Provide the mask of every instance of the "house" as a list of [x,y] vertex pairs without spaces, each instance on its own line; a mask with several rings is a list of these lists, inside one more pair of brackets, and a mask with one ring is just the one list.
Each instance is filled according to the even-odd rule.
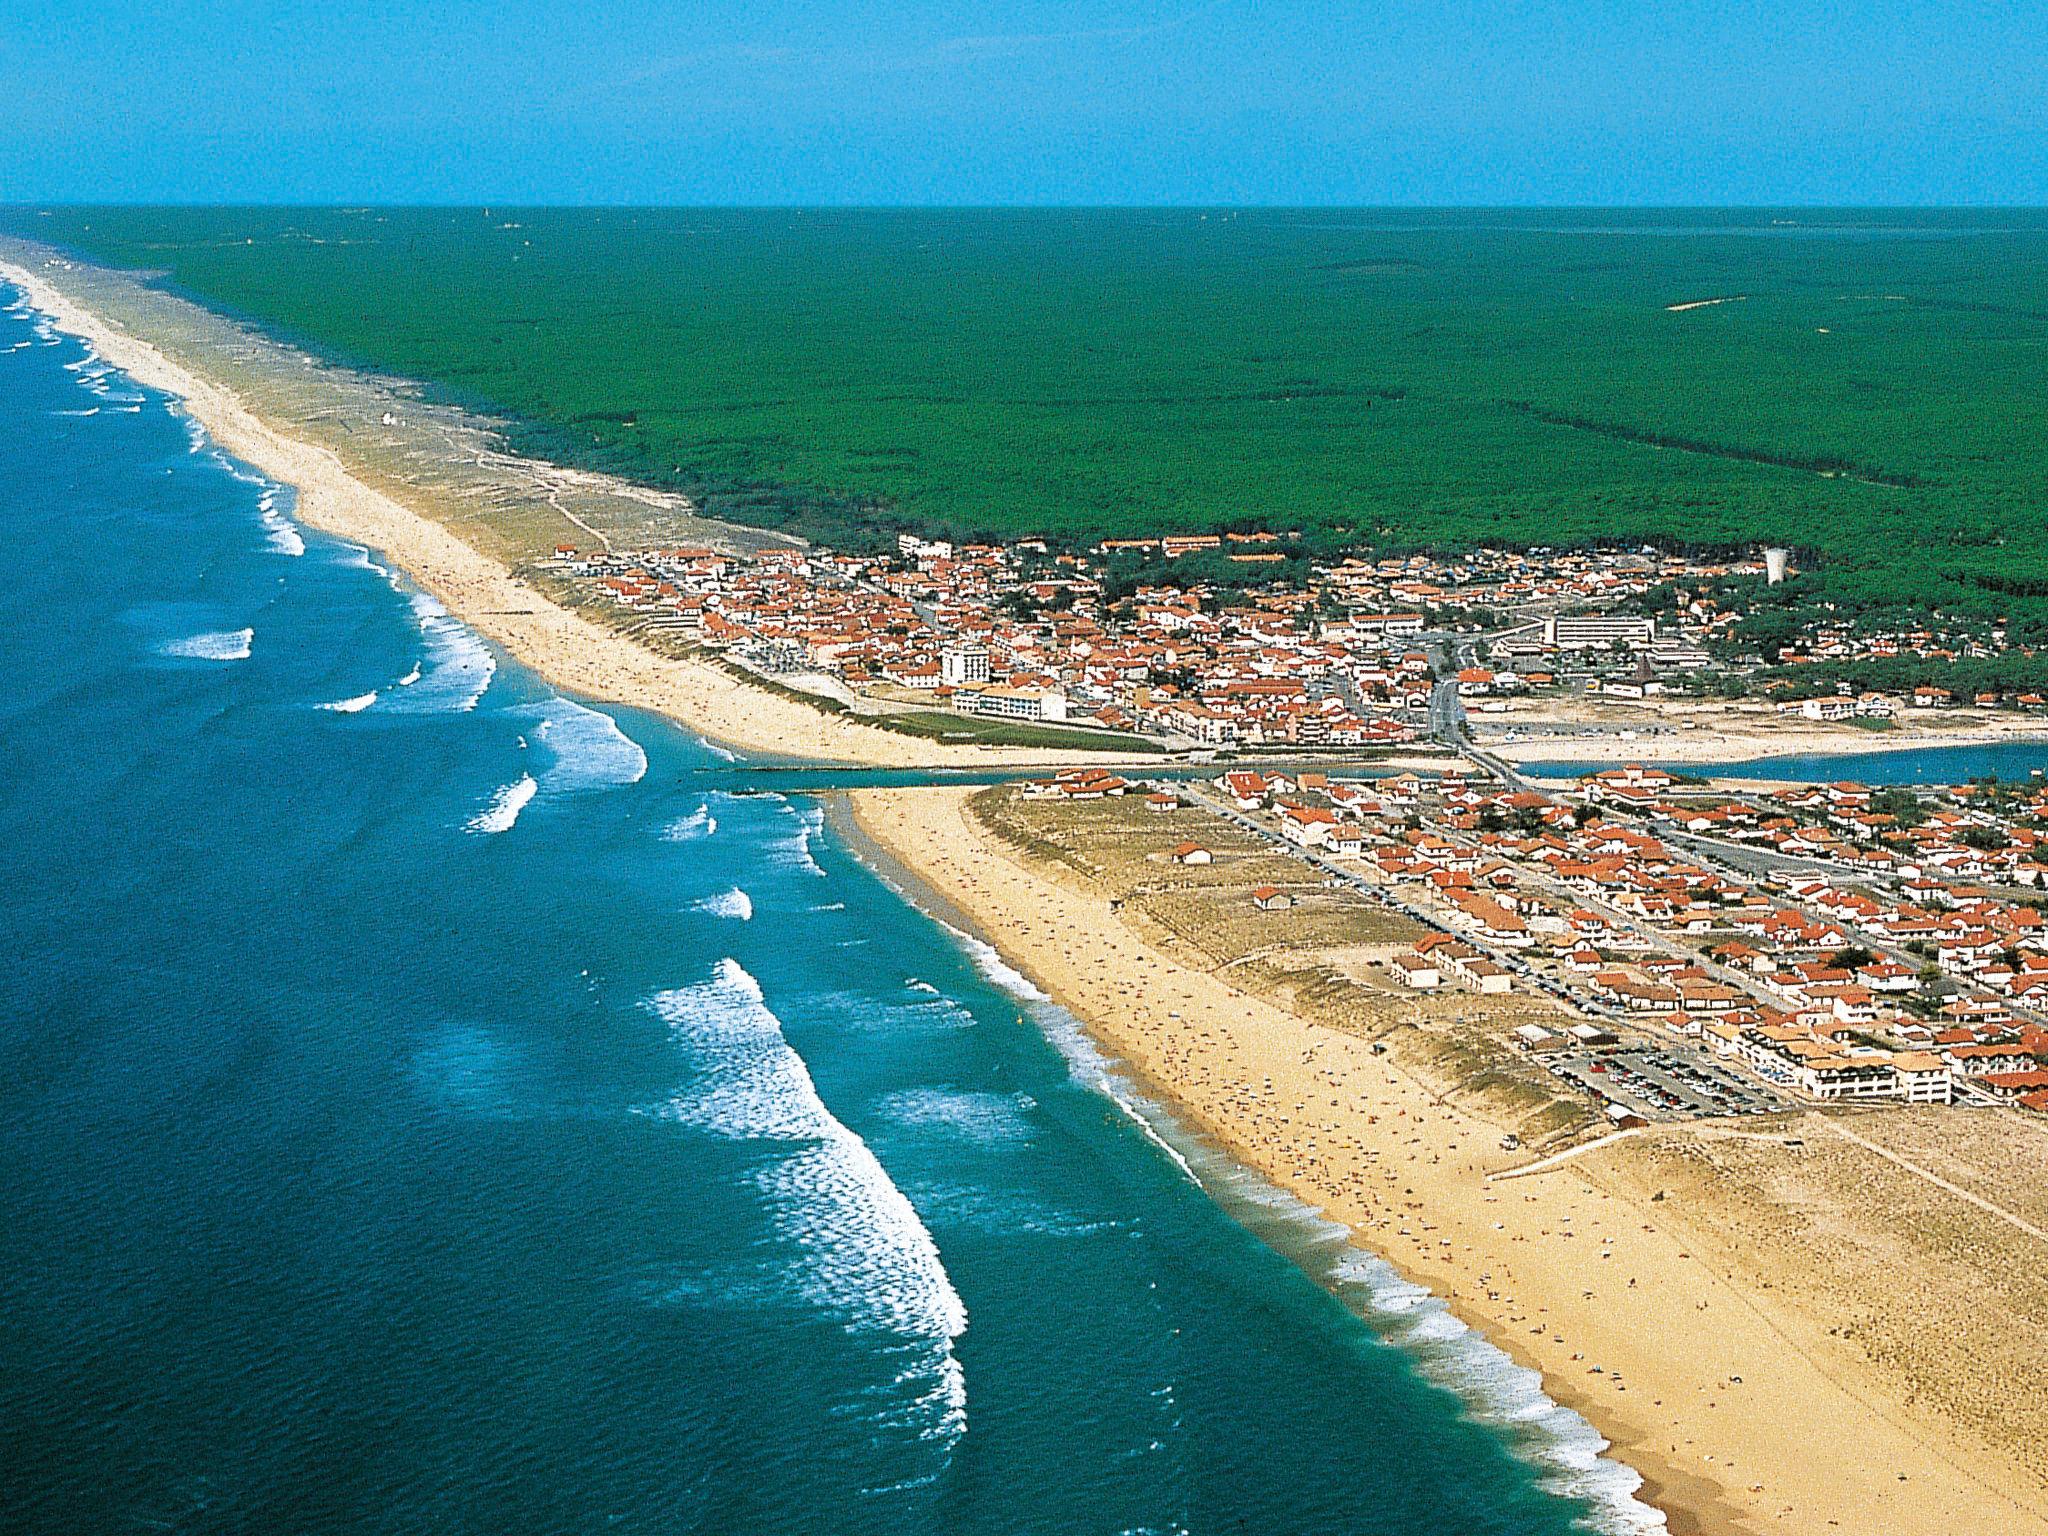
[[1858,712],[1856,700],[1842,697],[1816,697],[1802,701],[1797,707],[1798,713],[1810,720],[1831,722],[1853,718]]
[[1512,985],[1511,972],[1484,957],[1461,962],[1458,968],[1461,978],[1477,992],[1486,995],[1496,995],[1510,992]]
[[1881,1053],[1852,1056],[1836,1055],[1809,1056],[1798,1063],[1795,1078],[1801,1088],[1813,1097],[1825,1100],[1892,1098],[1899,1089],[1890,1054]]
[[1293,897],[1275,886],[1261,886],[1251,891],[1251,899],[1255,907],[1262,911],[1282,910],[1293,906]]
[[1338,825],[1338,818],[1334,812],[1324,808],[1304,806],[1289,803],[1280,805],[1279,831],[1288,841],[1305,848],[1325,848]]
[[1148,811],[1156,813],[1170,813],[1178,809],[1180,805],[1179,797],[1171,793],[1157,792],[1147,796],[1145,803]]
[[1325,844],[1332,853],[1354,857],[1362,856],[1365,849],[1365,835],[1361,828],[1340,826],[1330,832]]
[[1435,961],[1422,955],[1410,953],[1395,955],[1388,965],[1395,978],[1409,987],[1420,990],[1434,989],[1442,985],[1442,974]]
[[1206,847],[1192,841],[1180,843],[1172,852],[1173,863],[1185,866],[1205,866],[1213,863],[1213,854]]
[[2023,1070],[2005,1071],[1986,1074],[1975,1079],[1975,1087],[2002,1102],[2014,1102],[2027,1095],[2048,1090],[2048,1070],[2031,1068]]
[[1917,985],[1917,975],[1911,968],[1890,960],[1875,959],[1857,968],[1856,980],[1871,992],[1911,992]]
[[1952,1076],[1946,1064],[1937,1056],[1928,1052],[1900,1052],[1890,1059],[1898,1087],[1898,1096],[1906,1103],[1949,1103],[1952,1099]]
[[1944,1055],[1951,1070],[1957,1074],[1974,1078],[1990,1074],[2030,1070],[2036,1065],[2033,1052],[2025,1045],[2019,1043],[1962,1045],[1946,1048]]

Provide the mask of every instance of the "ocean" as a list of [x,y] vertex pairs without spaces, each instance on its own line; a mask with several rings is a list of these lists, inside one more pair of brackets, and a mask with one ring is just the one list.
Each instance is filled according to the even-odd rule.
[[13,979],[0,1000],[0,1528],[10,1532],[1244,1532],[1535,1536],[1656,1526],[1590,1430],[1429,1298],[1176,1127],[994,953],[928,916],[855,858],[810,798],[753,786],[747,766],[656,718],[567,698],[489,646],[367,551],[298,527],[289,492],[225,458],[163,397],[138,388],[16,302],[0,320],[0,863],[10,872],[0,928]]

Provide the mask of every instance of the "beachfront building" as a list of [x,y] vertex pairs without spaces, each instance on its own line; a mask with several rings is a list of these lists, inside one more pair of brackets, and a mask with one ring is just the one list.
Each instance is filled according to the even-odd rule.
[[960,695],[961,704],[972,713],[1000,718],[1030,721],[1065,721],[1067,717],[1067,698],[1059,691],[1001,686],[991,686]]

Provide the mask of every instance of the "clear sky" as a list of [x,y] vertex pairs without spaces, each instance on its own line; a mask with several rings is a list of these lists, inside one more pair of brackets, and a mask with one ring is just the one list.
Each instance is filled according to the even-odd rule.
[[0,4],[0,201],[57,200],[810,203],[2048,203],[2048,0],[1009,0],[493,0],[7,0]]

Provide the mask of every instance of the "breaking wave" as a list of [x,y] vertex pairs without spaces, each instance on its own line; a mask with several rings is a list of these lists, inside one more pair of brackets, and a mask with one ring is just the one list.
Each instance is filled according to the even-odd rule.
[[614,716],[558,696],[538,706],[538,720],[532,735],[552,760],[540,776],[541,788],[550,795],[632,784],[644,777],[649,763],[643,748],[620,727]]
[[716,832],[718,824],[711,812],[710,805],[706,803],[693,812],[668,824],[660,834],[664,840],[674,842],[688,842],[711,836]]
[[531,774],[523,774],[518,780],[501,787],[494,795],[489,805],[467,823],[467,830],[481,834],[497,834],[507,832],[515,825],[521,811],[534,798],[538,785]]
[[824,819],[822,810],[814,804],[795,805],[785,802],[795,820],[795,826],[789,834],[766,850],[771,863],[778,867],[799,869],[822,878],[826,873],[812,854],[813,839],[823,830]]
[[428,593],[411,593],[407,600],[426,646],[417,681],[407,686],[412,690],[402,701],[394,701],[392,707],[408,713],[461,713],[473,710],[490,685],[497,666],[489,646]]
[[372,571],[390,581],[391,571],[379,562],[368,547],[360,545],[351,544],[344,546],[348,552],[346,563]]
[[322,704],[318,707],[327,711],[344,714],[355,714],[367,709],[376,703],[379,696],[377,691],[373,690],[364,694],[341,700]]
[[694,909],[712,915],[744,921],[751,920],[754,911],[752,900],[746,891],[736,886],[694,904]]
[[258,511],[266,531],[268,547],[274,552],[293,557],[303,556],[306,548],[302,535],[280,507],[279,502],[287,493],[286,488],[272,484],[266,487],[258,501]]
[[968,1394],[954,1343],[967,1326],[967,1314],[928,1229],[865,1142],[832,1115],[753,977],[732,958],[725,958],[703,984],[662,993],[649,1001],[697,1063],[697,1082],[672,1105],[676,1119],[733,1139],[790,1143],[789,1151],[756,1176],[776,1230],[793,1252],[791,1279],[798,1298],[855,1331],[886,1336],[906,1355],[905,1365],[888,1387],[882,1421],[949,1449],[965,1430]]
[[247,659],[252,653],[254,628],[244,628],[235,631],[201,633],[166,643],[162,648],[162,653],[172,657],[212,661],[233,661]]

